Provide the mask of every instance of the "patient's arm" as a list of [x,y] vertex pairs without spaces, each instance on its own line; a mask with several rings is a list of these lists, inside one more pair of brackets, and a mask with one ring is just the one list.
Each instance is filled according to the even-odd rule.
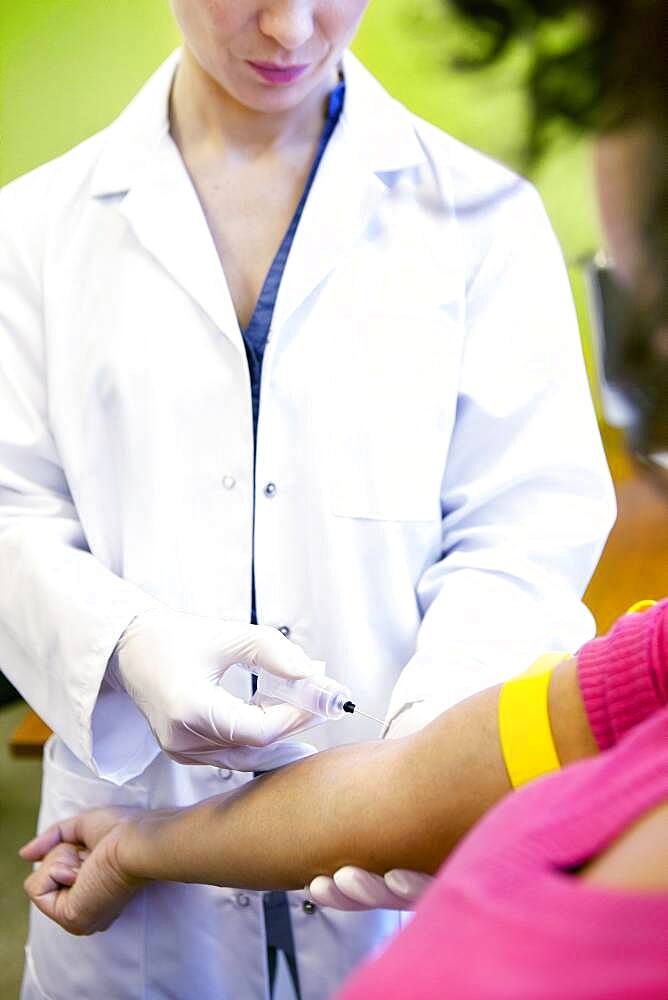
[[[330,874],[348,863],[381,874],[394,867],[433,872],[472,825],[511,789],[497,735],[499,686],[474,696],[446,712],[425,729],[401,740],[346,746],[317,755],[262,778],[230,796],[212,799],[171,815],[148,814],[129,824],[118,841],[120,869],[135,877],[211,883],[261,889],[302,887],[318,874]],[[579,654],[592,698],[596,726],[613,740],[666,702],[668,691],[668,659],[663,652],[668,644],[668,602],[649,612],[621,619],[606,638],[587,645]],[[551,676],[548,703],[551,725],[559,759],[566,764],[598,752],[580,691],[577,661],[573,659],[561,663]],[[610,710],[602,725],[602,714],[608,702]]]
[[497,689],[478,695],[452,710],[419,733],[401,740],[350,745],[327,751],[265,776],[227,796],[217,797],[170,815],[147,814],[129,826],[118,847],[122,869],[135,876],[217,884],[260,889],[304,887],[316,874],[330,874],[344,864],[355,864],[380,873],[391,867],[408,867],[433,872],[451,848],[489,806],[510,790],[498,742],[496,722]]
[[[123,869],[135,877],[200,882],[259,889],[304,887],[316,874],[331,874],[343,865],[354,864],[379,873],[398,867],[434,872],[452,848],[489,807],[511,790],[498,738],[497,707],[500,686],[474,696],[444,713],[425,729],[405,739],[349,745],[322,753],[263,777],[235,792],[168,815],[145,814],[129,825],[119,843],[119,860]],[[550,710],[557,751],[565,763],[597,752],[579,692],[574,659],[557,667],[550,687]]]
[[[28,878],[26,888],[36,905],[73,932],[89,933],[110,923],[142,880],[157,878],[259,888],[301,887],[317,874],[328,874],[347,863],[381,873],[400,866],[432,872],[481,815],[510,790],[498,738],[497,706],[500,687],[475,696],[443,714],[423,731],[402,740],[348,746],[321,754],[258,780],[230,795],[211,799],[188,809],[130,815],[128,810],[94,810],[51,827],[22,850],[25,860],[45,859],[42,867]],[[551,678],[548,704],[557,753],[564,764],[591,755],[621,738],[627,730],[668,703],[668,601],[640,616],[624,616],[607,637],[587,644],[575,659],[559,664]],[[93,851],[82,864],[74,844]],[[580,695],[586,690],[587,711]]]
[[[500,686],[481,693],[447,711],[424,730],[404,739],[351,745],[324,752],[257,779],[231,794],[215,797],[188,808],[144,813],[125,810],[94,810],[48,829],[21,851],[27,861],[44,857],[44,865],[27,879],[26,889],[37,906],[74,933],[90,933],[108,926],[143,880],[159,879],[261,889],[302,887],[318,874],[329,874],[349,863],[380,873],[397,866],[432,872],[484,812],[511,790],[498,738],[497,708]],[[550,685],[549,706],[556,747],[564,763],[597,753],[579,692],[575,659],[557,666]],[[82,864],[74,844],[78,842],[92,852]]]

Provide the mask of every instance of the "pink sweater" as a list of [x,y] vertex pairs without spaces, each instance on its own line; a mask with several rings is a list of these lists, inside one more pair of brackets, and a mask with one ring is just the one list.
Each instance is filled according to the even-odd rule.
[[668,601],[651,611],[621,619],[607,638],[586,645],[578,657],[585,702],[599,745],[614,747],[600,756],[538,780],[503,800],[473,830],[446,862],[407,928],[376,959],[364,965],[337,997],[341,1000],[668,1000],[668,892],[635,892],[598,886],[578,878],[571,871],[603,850],[632,823],[668,797]]

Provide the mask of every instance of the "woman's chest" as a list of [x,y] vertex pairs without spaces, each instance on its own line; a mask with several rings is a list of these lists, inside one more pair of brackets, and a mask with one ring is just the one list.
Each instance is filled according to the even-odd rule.
[[[287,300],[282,286],[263,365],[258,449],[295,478],[312,468],[340,512],[359,516],[423,518],[434,511],[455,414],[463,344],[463,308],[456,268],[445,268],[404,229],[396,233],[389,226],[379,239],[374,229],[344,249],[317,283],[309,282],[303,295],[297,289],[311,262],[307,246],[296,239],[283,282],[292,294]],[[105,218],[93,242],[84,234],[50,265],[45,321],[49,370],[50,418],[68,473],[102,452],[117,454],[119,467],[134,463],[148,474],[160,462],[210,478],[233,457],[244,469],[252,465],[253,437],[249,370],[238,324],[225,312],[218,261],[207,270],[207,256],[196,245],[173,248],[173,254],[140,245],[117,220],[112,227]],[[65,271],[82,276],[76,286],[62,279]]]
[[190,172],[221,266],[241,330],[248,326],[265,280],[302,197],[308,170],[308,160],[301,163],[286,163],[273,160],[265,164],[216,168],[215,164],[192,164]]

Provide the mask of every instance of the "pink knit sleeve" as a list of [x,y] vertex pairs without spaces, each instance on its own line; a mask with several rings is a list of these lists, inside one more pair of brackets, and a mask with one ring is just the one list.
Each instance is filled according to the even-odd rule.
[[583,646],[578,655],[578,678],[586,710],[593,734],[600,749],[604,750],[616,744],[627,731],[644,720],[659,708],[668,704],[668,600],[664,600],[648,611],[622,616],[605,637],[595,639]]

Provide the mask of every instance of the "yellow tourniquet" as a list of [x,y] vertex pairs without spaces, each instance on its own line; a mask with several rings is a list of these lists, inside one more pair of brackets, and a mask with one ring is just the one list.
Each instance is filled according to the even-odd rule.
[[657,602],[653,600],[642,600],[635,603],[628,609],[627,614],[643,612],[655,606]]
[[522,675],[507,682],[501,689],[499,703],[499,727],[501,744],[505,762],[512,785],[516,788],[542,775],[560,769],[560,763],[553,739],[548,710],[548,690],[551,673],[558,663],[570,658],[570,654],[560,653],[550,653],[540,657]]

